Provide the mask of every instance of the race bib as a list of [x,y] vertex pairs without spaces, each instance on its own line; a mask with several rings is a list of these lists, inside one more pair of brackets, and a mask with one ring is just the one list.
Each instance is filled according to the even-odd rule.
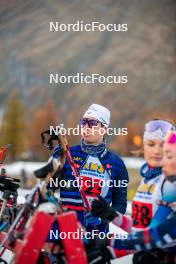
[[152,204],[150,203],[145,203],[138,201],[133,201],[132,204],[132,210],[133,226],[137,228],[143,228],[147,227],[150,223],[153,215]]
[[101,191],[101,179],[93,178],[85,176],[81,176],[80,179],[80,183],[83,190],[86,195],[87,196],[95,198],[96,197],[99,195],[100,195]]

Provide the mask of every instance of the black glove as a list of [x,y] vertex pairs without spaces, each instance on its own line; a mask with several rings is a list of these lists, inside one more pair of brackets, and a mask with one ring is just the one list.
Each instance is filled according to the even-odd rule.
[[118,215],[112,207],[100,196],[99,195],[98,199],[93,200],[91,206],[91,212],[93,216],[100,217],[102,220],[107,221],[109,222],[114,220],[114,218],[118,216]]
[[96,247],[91,250],[87,251],[87,255],[88,261],[89,264],[103,264],[108,263],[112,258],[113,260],[112,254],[111,254],[109,249],[107,248],[106,248],[102,251]]
[[103,239],[97,238],[96,239],[88,240],[88,244],[84,246],[86,250],[88,261],[89,264],[102,264],[109,263],[109,261],[113,259],[113,256],[110,251],[108,247],[107,247],[109,243],[107,238]]
[[151,264],[171,264],[175,263],[175,254],[171,252],[167,249],[161,249],[157,248],[159,249],[154,249],[146,251],[142,251],[134,254],[133,257],[132,262],[133,260],[133,264],[147,264],[151,262],[153,263]]

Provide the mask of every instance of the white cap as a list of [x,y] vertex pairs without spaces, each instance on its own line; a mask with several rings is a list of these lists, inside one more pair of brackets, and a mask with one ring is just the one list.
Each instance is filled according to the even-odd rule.
[[88,109],[83,116],[83,118],[85,118],[89,117],[94,118],[104,124],[105,127],[108,127],[110,122],[110,111],[105,107],[98,104],[92,104]]

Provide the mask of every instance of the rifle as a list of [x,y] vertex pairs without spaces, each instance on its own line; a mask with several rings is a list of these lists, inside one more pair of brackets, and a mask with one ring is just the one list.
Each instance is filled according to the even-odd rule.
[[[60,144],[63,150],[66,154],[67,159],[71,168],[73,172],[74,177],[77,179],[79,179],[79,174],[76,166],[72,157],[68,143],[66,136],[58,132],[57,136],[55,133],[50,133],[50,130],[46,130],[41,133],[41,137],[43,146],[51,150],[53,150],[54,149],[53,142],[56,141]],[[88,212],[90,212],[90,206],[86,196],[84,192],[81,187],[82,186],[78,186],[79,190],[85,206],[85,210]],[[47,143],[45,143],[45,135],[49,136]]]

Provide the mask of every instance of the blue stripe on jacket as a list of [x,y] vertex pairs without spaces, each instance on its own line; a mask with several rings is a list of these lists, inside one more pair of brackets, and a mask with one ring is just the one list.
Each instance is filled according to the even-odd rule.
[[[128,173],[124,163],[120,157],[116,154],[112,152],[108,151],[103,155],[98,155],[98,157],[103,166],[106,170],[110,176],[111,180],[126,180],[128,183]],[[108,202],[112,201],[112,207],[117,211],[123,214],[125,213],[127,205],[127,187],[110,187],[107,195],[105,198]],[[78,171],[83,167],[88,157],[87,153],[83,152],[80,145],[77,145],[70,148],[71,154],[76,163],[80,166]],[[71,186],[70,188],[60,187],[60,197],[62,202],[62,198],[66,198],[71,199],[76,198],[80,199],[79,188]],[[67,159],[66,160],[65,164],[62,170],[62,175],[63,179],[67,181],[72,180],[74,181],[75,179]],[[78,211],[78,217],[84,226],[86,224],[83,221],[85,213],[84,211]],[[75,200],[75,204],[72,200],[69,205],[78,205],[78,204]],[[63,204],[68,204],[68,202],[63,202]],[[107,169],[107,165],[111,167]],[[83,202],[82,205],[83,207]]]

